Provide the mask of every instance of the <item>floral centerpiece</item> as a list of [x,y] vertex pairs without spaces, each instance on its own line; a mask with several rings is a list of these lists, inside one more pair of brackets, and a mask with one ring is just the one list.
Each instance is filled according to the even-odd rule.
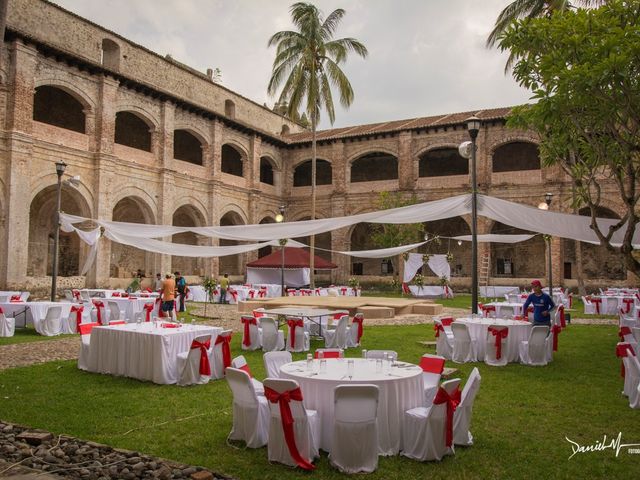
[[359,294],[357,293],[359,286],[359,280],[353,277],[349,278],[347,282],[349,287],[352,289],[354,296],[356,296]]
[[203,283],[203,287],[206,292],[207,296],[208,302],[205,302],[205,315],[206,317],[207,303],[211,302],[212,303],[214,302],[215,294],[214,292],[216,292],[218,283],[216,278],[211,277],[205,277]]

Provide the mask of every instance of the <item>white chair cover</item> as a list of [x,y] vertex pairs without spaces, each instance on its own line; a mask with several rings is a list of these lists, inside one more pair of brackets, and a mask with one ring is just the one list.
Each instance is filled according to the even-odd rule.
[[497,359],[497,349],[495,342],[496,337],[491,332],[492,328],[501,332],[506,330],[508,336],[509,330],[507,326],[491,325],[487,330],[485,350],[485,364],[493,366],[506,366],[508,362],[509,352],[509,345],[507,337],[501,339],[501,358]]
[[351,324],[347,327],[347,348],[355,348],[360,346],[360,342],[358,340],[358,336],[359,324],[364,321],[364,314],[360,313],[355,314]]
[[640,327],[631,327],[632,333],[636,341],[636,342],[640,344]]
[[453,334],[450,325],[448,328],[443,326],[439,320],[435,320],[434,323],[435,326],[440,325],[444,330],[444,334],[442,330],[436,338],[436,354],[443,357],[448,360],[451,360],[453,355]]
[[376,470],[378,465],[378,442],[377,415],[379,388],[375,385],[361,384],[359,385],[339,385],[334,390],[334,421],[332,442],[329,457],[330,464],[347,474],[363,472],[370,473]]
[[500,317],[506,319],[512,319],[515,314],[515,307],[511,306],[505,306],[507,305],[503,306],[500,306]]
[[117,302],[113,301],[107,301],[108,306],[109,310],[109,322],[120,321],[125,321],[124,315],[123,315]]
[[348,315],[343,315],[340,319],[335,329],[328,328],[324,331],[323,335],[325,340],[325,348],[340,348],[344,349],[347,348],[347,331],[349,319]]
[[[423,370],[422,376],[423,380],[425,402],[425,406],[429,407],[432,403],[440,384],[441,375],[444,364],[445,358],[441,356],[428,354],[424,354],[420,363]],[[440,368],[435,371],[425,371],[425,365],[430,363],[434,365],[440,365],[441,363],[442,368]]]
[[456,363],[475,362],[477,357],[476,352],[476,347],[470,336],[467,325],[463,323],[454,322],[451,326],[454,338],[452,353],[452,360]]
[[527,341],[522,341],[519,346],[519,354],[520,362],[526,365],[533,366],[543,366],[548,364],[548,347],[552,345],[552,337],[550,345],[547,345],[547,337],[549,334],[549,328],[543,325],[533,326]]
[[90,335],[91,329],[94,325],[97,326],[97,324],[86,324],[81,327],[81,337],[80,351],[78,357],[78,368],[82,370],[88,370],[88,363],[90,351]]
[[310,347],[310,335],[308,331],[305,331],[304,321],[300,318],[296,318],[294,319],[289,319],[300,323],[300,326],[295,328],[295,349],[292,345],[292,330],[293,329],[289,328],[289,332],[286,339],[286,350],[294,352],[304,352],[309,351]]
[[[403,431],[403,442],[404,448],[401,454],[410,458],[421,461],[441,460],[445,455],[454,454],[454,443],[448,448],[446,444],[446,430],[447,404],[443,403],[426,408],[420,407],[406,411],[404,416]],[[460,379],[454,379],[443,383],[441,387],[451,394],[459,387]]]
[[15,330],[15,318],[6,317],[4,313],[0,313],[0,337],[10,337],[14,336]]
[[262,383],[254,378],[253,377],[245,358],[242,354],[232,359],[231,363],[231,367],[237,369],[243,370],[249,375],[255,391],[259,395],[264,395],[264,387]]
[[[177,354],[177,370],[179,373],[177,384],[181,386],[196,384],[207,384],[212,377],[208,375],[204,375],[200,373],[200,364],[201,352],[200,348],[191,348],[191,345],[188,351]],[[193,342],[199,342],[203,344],[208,341],[211,342],[211,335],[204,335],[195,338]],[[211,355],[210,353],[211,347],[210,344],[207,354],[210,360]],[[210,367],[213,373],[211,362],[209,359],[210,363]]]
[[[223,348],[223,343],[215,343],[215,340],[211,347],[211,354],[210,359],[212,379],[220,379],[224,378],[225,367],[224,363]],[[232,330],[223,330],[218,337],[229,337],[233,334]]]
[[596,314],[596,312],[595,305],[584,296],[581,296],[582,299],[584,307],[584,313],[587,314]]
[[268,402],[264,396],[258,396],[248,375],[245,371],[231,367],[226,369],[226,378],[233,395],[233,425],[227,440],[243,440],[248,448],[259,448],[268,443],[270,412]]
[[[242,337],[241,346],[242,350],[250,350],[248,351],[256,350],[262,347],[262,330],[258,326],[260,321],[254,317],[250,316],[241,316],[241,322],[243,323],[242,328],[243,335]],[[244,338],[246,337],[245,332],[247,331],[247,327],[245,327],[245,319],[247,320],[248,328],[248,339]],[[252,319],[256,320],[255,324],[251,323]]]
[[454,445],[460,445],[469,446],[473,444],[473,437],[469,429],[471,421],[474,401],[480,387],[481,377],[478,368],[475,366],[468,378],[461,395],[461,401],[454,413],[454,421],[453,425],[454,433]]
[[277,324],[273,318],[264,316],[260,318],[260,323],[262,331],[262,350],[265,352],[283,350],[285,346],[284,337],[284,331],[277,329]]
[[640,409],[640,363],[637,356],[629,356],[622,358],[625,366],[625,387],[628,379],[629,387],[629,391],[628,395],[630,408]]
[[549,332],[546,337],[545,341],[547,356],[547,362],[549,362],[553,361],[553,333],[550,329]]
[[263,360],[267,377],[274,378],[280,378],[280,367],[285,364],[292,362],[292,357],[291,353],[286,351],[282,352],[275,352],[266,352],[263,356]]
[[366,356],[367,359],[383,359],[385,358],[385,354],[388,355],[386,356],[391,355],[392,359],[392,361],[396,362],[398,356],[396,351],[388,350],[368,350]]
[[[102,300],[98,300],[102,302],[103,306],[101,307],[92,302],[91,304],[92,308],[91,313],[91,323],[101,323],[101,325],[107,325],[109,321],[109,314],[107,310],[107,306],[106,301]],[[98,309],[100,309],[100,317],[98,315]],[[97,319],[100,318],[101,321]]]
[[[293,428],[295,441],[299,452],[302,457],[310,462],[319,455],[320,425],[316,410],[305,410],[303,402],[292,399],[289,404],[294,422]],[[284,436],[279,404],[269,402],[271,414],[268,445],[268,460],[291,466],[296,466],[296,462],[292,458]],[[264,386],[279,393],[299,389],[297,381],[287,379],[267,378],[264,381]]]
[[58,335],[62,333],[62,320],[61,315],[62,311],[62,307],[58,306],[52,306],[48,308],[45,316],[42,321],[39,333],[46,336],[54,336]]

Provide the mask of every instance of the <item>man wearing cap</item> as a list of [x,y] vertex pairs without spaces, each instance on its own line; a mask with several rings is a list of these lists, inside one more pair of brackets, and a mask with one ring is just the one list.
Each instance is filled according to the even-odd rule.
[[527,298],[523,306],[523,313],[525,316],[529,305],[533,305],[534,311],[534,325],[542,325],[551,326],[551,312],[555,306],[554,302],[550,296],[542,291],[542,286],[540,280],[534,280],[530,283],[534,291]]

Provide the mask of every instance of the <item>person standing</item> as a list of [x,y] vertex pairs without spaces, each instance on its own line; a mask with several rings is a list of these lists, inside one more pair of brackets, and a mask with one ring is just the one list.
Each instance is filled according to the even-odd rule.
[[226,272],[223,277],[220,281],[220,288],[221,294],[220,299],[220,303],[224,304],[228,303],[226,300],[226,295],[229,285],[229,280],[228,275]]
[[527,298],[523,306],[523,315],[527,315],[527,308],[532,304],[534,308],[534,326],[541,325],[551,326],[551,311],[555,308],[555,304],[550,296],[542,291],[542,283],[538,280],[534,280],[530,283],[534,291]]
[[175,304],[174,306],[175,298],[176,286],[175,281],[170,274],[166,274],[165,280],[162,283],[162,292],[161,317],[167,316],[172,317],[174,316]]
[[180,272],[176,271],[175,273],[177,292],[178,290],[178,301],[179,299],[178,310],[180,312],[185,312],[185,302],[187,290],[186,279],[182,276],[181,276]]
[[154,282],[154,291],[159,292],[162,290],[163,282],[162,278],[160,273],[157,273]]

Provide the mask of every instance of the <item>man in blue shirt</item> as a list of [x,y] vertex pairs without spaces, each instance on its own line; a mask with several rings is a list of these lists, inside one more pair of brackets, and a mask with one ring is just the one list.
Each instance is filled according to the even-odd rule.
[[533,325],[544,325],[551,326],[551,312],[555,306],[554,302],[550,296],[542,291],[542,286],[540,280],[534,280],[530,283],[534,291],[527,298],[523,306],[523,315],[527,316],[527,308],[532,304],[534,308],[534,320]]

